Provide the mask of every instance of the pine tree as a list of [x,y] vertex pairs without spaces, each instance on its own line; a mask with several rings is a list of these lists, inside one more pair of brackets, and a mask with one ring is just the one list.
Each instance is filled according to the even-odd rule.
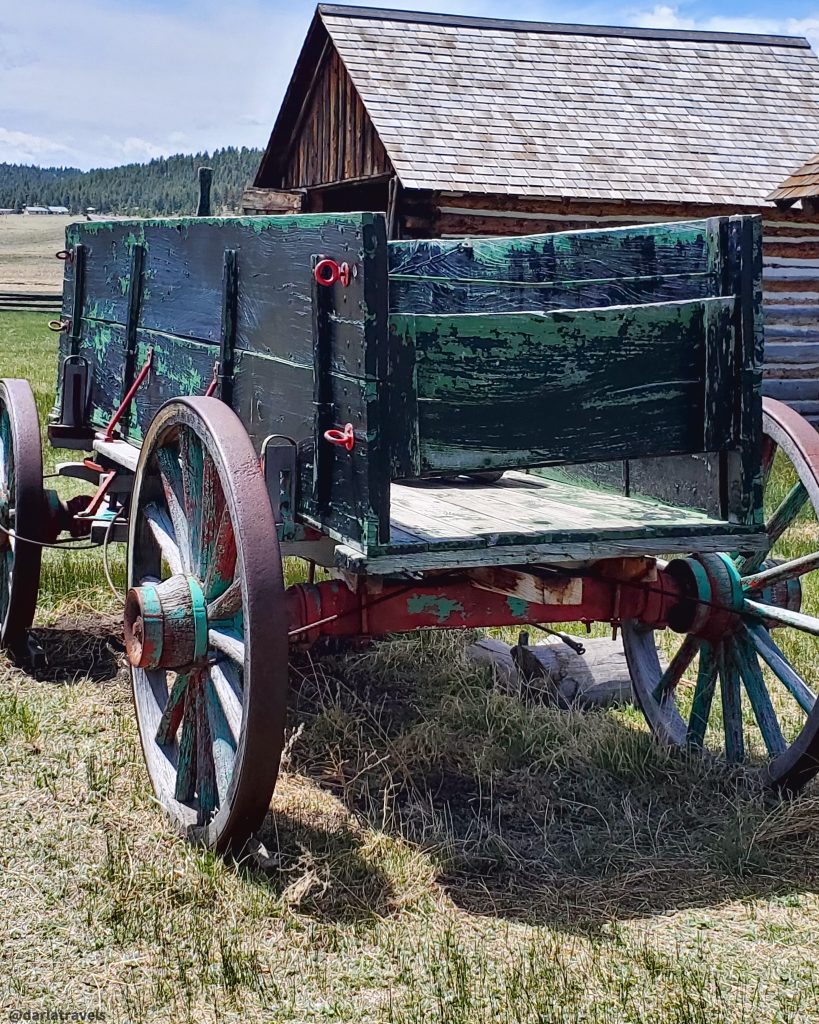
[[20,210],[27,205],[65,205],[74,214],[82,213],[90,206],[101,214],[153,216],[190,214],[195,210],[197,195],[197,167],[206,164],[213,167],[212,207],[215,213],[238,213],[243,190],[253,180],[262,154],[261,150],[230,146],[211,153],[183,154],[157,158],[145,164],[132,164],[84,172],[71,167],[45,167],[0,163],[0,206]]

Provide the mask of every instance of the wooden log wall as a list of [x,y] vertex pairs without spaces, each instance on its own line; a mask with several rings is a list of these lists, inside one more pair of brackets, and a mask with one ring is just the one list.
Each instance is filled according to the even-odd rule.
[[507,196],[404,191],[399,221],[401,237],[452,237],[486,235],[514,235],[681,220],[739,213],[760,213],[763,217],[763,273],[766,355],[762,393],[785,401],[819,426],[819,215],[798,209],[781,210],[771,206],[757,209],[658,203],[601,203],[566,201],[547,201]]
[[318,69],[315,83],[309,94],[293,135],[292,148],[285,161],[280,187],[284,189],[301,188],[385,174],[392,170],[387,154],[337,52],[331,48],[326,53]]

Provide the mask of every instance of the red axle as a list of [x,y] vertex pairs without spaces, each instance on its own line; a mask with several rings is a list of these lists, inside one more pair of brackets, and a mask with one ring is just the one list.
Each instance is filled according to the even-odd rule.
[[338,579],[288,588],[291,637],[314,641],[319,635],[342,636],[376,636],[425,628],[476,628],[579,621],[616,623],[635,618],[655,627],[665,627],[669,611],[682,598],[678,583],[663,570],[651,581],[626,581],[593,577],[576,578],[555,576],[555,584],[548,589],[554,599],[541,602],[524,599],[512,593],[488,589],[484,582],[468,576],[438,578],[406,584],[393,582],[379,584],[370,578],[363,580],[355,592]]

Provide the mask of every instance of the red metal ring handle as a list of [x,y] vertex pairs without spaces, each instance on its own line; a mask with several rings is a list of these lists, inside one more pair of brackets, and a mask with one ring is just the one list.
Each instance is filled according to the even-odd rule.
[[73,250],[64,250],[59,251],[55,254],[57,259],[69,262],[73,262],[74,258]]
[[314,278],[319,285],[329,287],[340,281],[345,288],[349,285],[350,277],[350,270],[349,265],[345,262],[339,265],[335,260],[326,258],[319,261],[314,268]]
[[329,443],[346,448],[348,452],[353,450],[355,442],[354,429],[352,423],[346,423],[343,430],[331,429],[324,432],[324,437]]

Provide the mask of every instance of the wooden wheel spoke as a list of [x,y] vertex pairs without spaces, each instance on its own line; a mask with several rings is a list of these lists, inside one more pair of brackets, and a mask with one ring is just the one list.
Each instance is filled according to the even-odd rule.
[[218,804],[218,796],[213,746],[208,711],[208,702],[204,685],[196,687],[195,707],[196,721],[196,791],[199,807],[199,824],[207,823]]
[[766,524],[765,529],[772,547],[779,538],[798,516],[809,499],[807,490],[802,482],[798,481],[791,489]]
[[721,686],[721,692],[726,758],[730,763],[742,763],[745,759],[745,750],[742,720],[741,697],[741,681],[735,655],[733,642],[723,644],[719,649],[717,656]]
[[208,628],[208,640],[210,647],[225,655],[238,665],[243,667],[245,660],[245,645],[243,636],[232,630]]
[[175,798],[181,802],[190,802],[194,797],[196,790],[197,752],[196,693],[197,687],[188,686],[185,693],[179,745],[175,791]]
[[[205,693],[216,791],[220,804],[225,800],[233,773],[238,733],[230,723],[224,711],[223,695],[218,694],[215,682],[215,675],[212,670],[210,677],[206,682]],[[242,721],[239,717],[239,729]],[[239,712],[241,716],[241,706]]]
[[204,452],[198,437],[188,429],[182,428],[179,433],[179,461],[181,476],[181,495],[182,505],[189,529],[190,557],[190,571],[196,574],[198,570],[202,521],[204,512],[202,504],[203,488]]
[[758,593],[768,587],[795,579],[819,568],[819,552],[813,552],[807,555],[792,559],[757,573],[742,578],[742,585],[749,594]]
[[157,452],[157,458],[163,490],[178,549],[180,554],[184,572],[192,572],[190,530],[188,520],[184,507],[182,488],[182,474],[177,452],[172,448],[160,448]]
[[806,714],[810,714],[816,701],[816,696],[792,667],[783,653],[764,627],[757,624],[747,624],[746,631],[756,651],[778,679],[789,691]]
[[776,443],[769,435],[764,435],[761,456],[761,464],[762,484],[763,492],[768,482],[778,448]]
[[747,692],[757,724],[770,757],[777,756],[785,751],[787,744],[782,733],[757,657],[753,642],[742,632],[734,638],[734,652],[739,670]]
[[10,425],[7,411],[4,408],[0,414],[0,488],[11,501],[10,486],[10,474],[9,469],[12,456],[12,450],[10,434]]
[[8,555],[3,560],[2,569],[0,569],[0,621],[4,620],[9,603],[10,581],[10,568],[8,560]]
[[685,639],[659,680],[653,692],[653,698],[659,702],[668,699],[671,692],[677,685],[699,649],[699,642],[693,637],[689,635]]
[[767,622],[773,622],[785,626],[789,626],[798,630],[819,636],[819,618],[795,611],[746,599],[744,603],[744,610],[753,616]]
[[238,671],[232,663],[224,661],[215,664],[210,667],[209,678],[214,697],[218,701],[230,732],[237,743],[240,735],[243,710],[242,705],[242,687]]
[[214,460],[205,454],[203,464],[200,521],[201,525],[198,536],[197,567],[197,575],[199,579],[204,579],[212,563],[214,550],[218,539],[223,517],[227,511],[225,497]]
[[180,574],[185,571],[181,552],[177,542],[173,523],[165,510],[152,503],[145,507],[144,514],[151,532],[156,541],[162,555],[173,574]]
[[703,643],[700,650],[699,669],[687,731],[687,743],[695,747],[702,747],[710,715],[718,671],[718,665],[711,644]]
[[228,589],[235,576],[237,561],[237,550],[235,534],[228,507],[224,507],[211,550],[210,561],[204,574],[203,591],[207,601],[211,601]]
[[765,530],[768,536],[769,546],[767,552],[759,552],[741,559],[738,564],[739,571],[745,576],[758,573],[762,565],[777,541],[793,522],[809,499],[808,492],[800,480],[794,485],[766,523]]
[[188,685],[193,677],[191,673],[179,673],[176,678],[169,694],[168,699],[162,714],[156,734],[156,742],[162,746],[173,742],[182,720],[185,704],[185,697]]
[[233,618],[242,609],[242,599],[241,580],[235,579],[226,590],[207,605],[207,616],[209,622]]

